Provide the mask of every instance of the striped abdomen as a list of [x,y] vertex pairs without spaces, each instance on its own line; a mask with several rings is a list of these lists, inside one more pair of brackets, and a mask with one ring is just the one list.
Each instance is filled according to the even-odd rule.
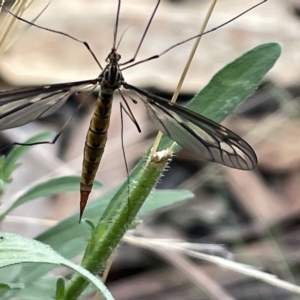
[[84,209],[87,203],[90,192],[91,192],[95,176],[97,172],[103,154],[107,139],[107,132],[110,122],[111,109],[114,91],[120,88],[124,81],[118,62],[121,57],[116,51],[117,50],[113,48],[107,59],[108,64],[99,76],[100,92],[97,101],[93,116],[91,120],[85,143],[83,165],[80,186],[80,219],[81,219]]
[[110,119],[113,96],[113,92],[111,93],[104,93],[100,92],[92,118],[90,124],[85,143],[83,163],[82,169],[82,173],[80,185],[80,220],[88,199],[89,195],[92,189],[93,184],[95,176],[97,172],[103,154],[107,139],[107,131],[110,123]]

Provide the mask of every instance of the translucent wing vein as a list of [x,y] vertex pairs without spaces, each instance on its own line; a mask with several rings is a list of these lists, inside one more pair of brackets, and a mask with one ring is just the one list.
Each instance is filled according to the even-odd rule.
[[95,80],[86,81],[58,84],[46,86],[41,86],[29,88],[16,89],[11,91],[6,91],[0,92],[0,130],[3,130],[24,125],[38,118],[50,115],[63,105],[72,93],[76,92],[77,90],[85,87],[89,84],[95,84]]
[[257,158],[255,153],[248,143],[231,131],[223,126],[216,123],[186,108],[170,102],[165,99],[149,93],[127,84],[124,87],[135,91],[143,101],[148,111],[151,118],[158,129],[167,135],[183,147],[190,150],[190,151],[208,161],[216,162],[236,169],[247,170],[253,169],[257,163]]

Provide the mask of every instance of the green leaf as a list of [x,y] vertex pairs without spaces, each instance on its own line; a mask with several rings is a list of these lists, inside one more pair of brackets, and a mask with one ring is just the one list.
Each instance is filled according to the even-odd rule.
[[[52,195],[58,194],[64,192],[75,191],[79,191],[80,181],[80,176],[64,176],[62,177],[54,178],[38,184],[32,188],[27,191],[15,201],[13,203],[9,208],[0,215],[0,221],[10,212],[17,207],[25,203],[33,200],[37,198]],[[97,181],[94,182],[94,188],[99,188],[103,185]]]
[[101,293],[105,299],[113,299],[112,295],[109,292],[102,282],[93,275],[83,268],[66,259],[53,250],[51,247],[40,242],[26,238],[10,233],[0,232],[1,237],[0,246],[0,268],[17,264],[26,263],[38,263],[58,265],[62,265],[67,267],[79,273],[96,286]]
[[[72,258],[80,253],[85,248],[86,244],[81,241],[88,240],[90,233],[90,226],[88,225],[83,226],[78,223],[78,213],[76,213],[43,233],[37,237],[38,240],[50,245],[61,254],[68,258]],[[149,199],[151,201],[146,201],[139,214],[140,215],[150,212],[155,209],[160,208],[189,199],[194,195],[191,192],[183,190],[155,190],[150,194]],[[94,201],[90,201],[87,206],[85,213],[86,218],[94,222],[96,222],[104,211],[107,205],[110,201],[116,190],[115,189],[108,192]],[[68,244],[64,243],[67,239]]]
[[[75,213],[70,217],[62,221],[55,226],[46,231],[37,237],[37,240],[49,245],[56,251],[66,258],[71,259],[83,252],[83,251],[87,245],[87,241],[90,237],[90,229],[89,225],[82,223],[78,224],[78,213]],[[178,191],[158,190],[152,192],[149,197],[150,203],[146,202],[143,207],[140,215],[155,209],[163,207],[169,204],[166,198],[169,198],[171,204],[191,198],[192,192],[179,190]],[[96,222],[105,209],[107,205],[116,191],[115,189],[108,192],[94,201],[90,201],[87,206],[85,213],[86,217],[94,222]],[[24,266],[18,277],[24,281],[25,284],[29,284],[37,280],[53,268],[49,266],[32,264],[29,264]],[[4,295],[1,295],[0,297],[4,299]]]

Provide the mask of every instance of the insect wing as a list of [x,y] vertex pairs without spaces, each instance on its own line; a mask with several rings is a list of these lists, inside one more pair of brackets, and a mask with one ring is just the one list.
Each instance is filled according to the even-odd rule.
[[20,89],[9,91],[0,92],[0,130],[3,130],[24,125],[38,118],[48,116],[54,112],[64,104],[71,94],[84,87],[91,82],[74,82],[76,83],[55,84],[57,85],[42,86]]
[[125,87],[134,90],[140,96],[148,110],[150,116],[157,128],[175,141],[180,145],[206,160],[216,162],[234,168],[244,170],[251,170],[257,165],[257,158],[255,153],[251,147],[240,137],[228,129],[186,108],[170,102],[167,100],[149,93],[127,84]]

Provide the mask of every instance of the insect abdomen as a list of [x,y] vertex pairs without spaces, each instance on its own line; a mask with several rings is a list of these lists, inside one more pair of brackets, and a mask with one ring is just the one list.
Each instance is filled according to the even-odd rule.
[[111,109],[112,105],[113,94],[100,93],[95,108],[94,113],[91,120],[85,143],[84,152],[81,181],[80,184],[80,220],[87,202],[90,192],[91,192],[95,176],[97,172],[103,154],[107,139],[107,132],[110,122]]

